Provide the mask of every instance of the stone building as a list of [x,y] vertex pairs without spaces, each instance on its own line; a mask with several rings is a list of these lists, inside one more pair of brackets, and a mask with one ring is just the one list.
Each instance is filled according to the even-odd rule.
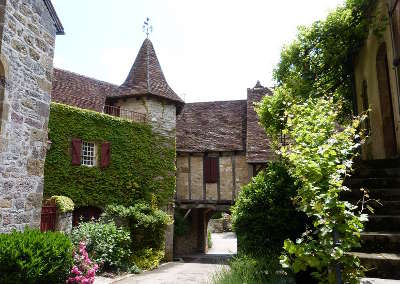
[[[368,268],[367,276],[383,278],[400,279],[400,272],[398,268],[400,264],[399,246],[400,240],[400,217],[399,213],[400,203],[400,162],[399,158],[400,144],[400,107],[399,103],[400,89],[399,79],[400,47],[400,4],[398,0],[378,0],[376,9],[373,13],[378,24],[383,30],[379,35],[371,28],[367,39],[355,59],[354,68],[354,77],[355,97],[354,106],[359,114],[369,109],[368,119],[363,122],[369,136],[361,151],[361,158],[356,165],[357,170],[348,182],[352,190],[351,201],[359,200],[365,197],[362,188],[368,189],[369,204],[375,209],[374,214],[370,214],[365,230],[361,235],[362,246],[355,254],[360,257],[363,265]],[[373,201],[379,199],[379,203]]]
[[398,1],[380,0],[376,9],[377,20],[382,19],[389,19],[381,36],[377,36],[372,29],[364,45],[356,59],[355,66],[355,86],[357,101],[356,106],[359,113],[371,109],[367,123],[367,128],[369,128],[369,138],[363,149],[363,159],[381,159],[397,157],[400,150],[400,117],[399,98],[400,94],[399,87],[400,23],[400,10]]
[[8,232],[13,229],[22,230],[27,226],[38,227],[40,223],[40,218],[43,189],[43,170],[47,145],[47,128],[52,85],[53,59],[56,34],[63,34],[63,28],[50,0],[1,0],[0,5],[0,232]]
[[[185,104],[167,83],[150,39],[145,39],[140,49],[133,65],[124,83],[119,86],[90,78],[64,70],[55,69],[52,96],[53,101],[105,113],[132,120],[144,119],[153,126],[155,132],[176,140],[177,160],[177,186],[175,200],[175,207],[193,211],[188,215],[192,222],[192,229],[189,237],[179,239],[175,244],[175,252],[182,254],[197,251],[203,251],[206,244],[206,231],[208,219],[213,210],[229,210],[242,186],[273,157],[264,130],[260,127],[253,103],[260,101],[263,96],[272,94],[270,90],[261,86],[260,82],[253,88],[247,90],[247,100]],[[172,258],[172,225],[167,235],[167,258]],[[167,209],[173,215],[173,207]],[[171,201],[175,198],[171,195]],[[189,241],[191,245],[185,245]]]
[[177,185],[175,203],[178,208],[188,210],[191,226],[187,235],[175,237],[174,254],[181,255],[207,251],[207,225],[211,215],[217,211],[228,211],[236,198],[241,187],[249,182],[252,177],[270,161],[274,159],[273,151],[269,147],[269,143],[264,130],[259,124],[258,118],[254,108],[254,103],[260,101],[264,95],[272,95],[271,91],[257,82],[255,87],[247,90],[247,100],[190,103],[186,104],[177,121]]

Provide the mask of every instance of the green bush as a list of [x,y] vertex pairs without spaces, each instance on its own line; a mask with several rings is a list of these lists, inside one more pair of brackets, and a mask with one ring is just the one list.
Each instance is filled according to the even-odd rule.
[[63,196],[53,196],[49,199],[54,200],[54,201],[57,207],[58,211],[62,213],[71,212],[74,210],[74,202],[69,197]]
[[256,258],[245,255],[235,258],[230,263],[230,269],[223,268],[213,275],[212,279],[212,283],[217,284],[240,284],[244,283],[249,284],[257,284],[261,283],[270,284],[287,284],[295,283],[293,276],[288,272],[283,270],[280,265],[277,255],[273,254],[267,257],[258,257]]
[[130,244],[130,235],[129,231],[117,227],[114,222],[104,223],[97,221],[91,221],[89,222],[80,223],[79,226],[75,227],[72,232],[72,240],[75,246],[79,246],[79,242],[84,241],[86,245],[87,251],[91,259],[98,263],[101,271],[108,270],[129,270],[132,265],[130,262],[131,253]]
[[244,186],[239,195],[238,199],[232,209],[232,216],[233,228],[237,235],[240,252],[258,255],[268,254],[272,251],[279,253],[282,249],[284,240],[288,238],[293,239],[297,237],[304,231],[306,218],[304,214],[296,211],[291,199],[296,193],[297,187],[294,180],[288,173],[284,165],[279,162],[273,162],[268,166],[266,170],[259,173],[248,185]]
[[119,220],[131,229],[132,245],[134,250],[145,248],[152,248],[157,249],[163,247],[165,231],[167,225],[172,224],[172,218],[168,214],[152,205],[151,205],[144,201],[139,201],[132,206],[128,207],[121,205],[110,205],[106,207],[104,214],[104,218],[107,219]]
[[73,263],[73,247],[69,238],[61,233],[50,232],[42,233],[37,230],[26,230],[23,233],[14,231],[10,234],[0,234],[0,283],[4,284],[11,283],[65,283]]
[[137,266],[139,268],[143,270],[150,270],[156,268],[164,257],[165,253],[164,254],[164,249],[142,248],[134,252],[131,259]]

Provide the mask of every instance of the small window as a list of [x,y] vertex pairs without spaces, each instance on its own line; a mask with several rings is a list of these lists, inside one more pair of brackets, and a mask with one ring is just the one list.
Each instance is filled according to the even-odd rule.
[[208,156],[204,158],[204,175],[205,183],[217,183],[219,174],[218,171],[218,157],[208,157]]
[[95,143],[90,142],[86,142],[82,141],[81,152],[81,165],[83,165],[91,167],[96,166],[96,148]]

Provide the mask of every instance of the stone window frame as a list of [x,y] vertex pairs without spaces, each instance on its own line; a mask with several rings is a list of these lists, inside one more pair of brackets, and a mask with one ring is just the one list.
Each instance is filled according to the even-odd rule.
[[95,167],[97,166],[98,148],[96,143],[95,142],[87,141],[82,141],[81,146],[81,165],[84,166],[91,167]]

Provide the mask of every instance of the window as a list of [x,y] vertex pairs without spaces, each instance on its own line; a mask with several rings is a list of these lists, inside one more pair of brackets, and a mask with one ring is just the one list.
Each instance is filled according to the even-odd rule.
[[[97,145],[92,142],[85,142],[78,138],[71,138],[71,161],[72,165],[80,166],[81,165],[89,166],[90,167],[97,166],[98,155],[97,150]],[[109,167],[111,160],[111,143],[105,140],[101,145],[100,153],[101,157],[99,166],[103,169]]]
[[81,152],[81,165],[90,166],[88,167],[96,166],[96,148],[94,143],[82,141]]
[[204,164],[203,162],[204,170],[204,175],[205,183],[216,183],[218,180],[219,175],[218,166],[218,157],[210,157],[206,156],[204,159]]

